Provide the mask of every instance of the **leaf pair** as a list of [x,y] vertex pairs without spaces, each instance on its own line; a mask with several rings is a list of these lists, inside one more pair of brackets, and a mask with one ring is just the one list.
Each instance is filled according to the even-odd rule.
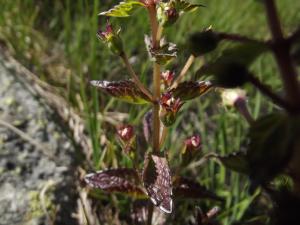
[[94,80],[90,82],[90,83],[104,92],[112,96],[129,103],[138,104],[146,104],[150,102],[152,101],[150,100],[148,96],[144,94],[134,82],[130,80],[114,81],[113,82],[107,81]]
[[146,48],[150,57],[152,61],[156,62],[157,64],[164,65],[168,63],[177,57],[177,49],[176,44],[168,42],[163,38],[160,40],[160,44],[158,48],[153,48],[152,40],[151,39],[148,35],[145,35],[145,40]]
[[99,15],[105,16],[116,17],[127,17],[132,15],[132,14],[138,7],[143,6],[145,5],[139,1],[131,0],[124,0],[117,5],[115,6],[111,9],[107,11],[100,13]]
[[271,180],[280,173],[284,172],[288,165],[292,156],[293,156],[299,135],[300,122],[298,117],[292,117],[282,112],[277,112],[264,116],[260,118],[252,124],[248,136],[249,141],[246,152],[238,152],[222,157],[217,158],[227,167],[235,171],[247,174],[253,182],[253,187],[263,184]]

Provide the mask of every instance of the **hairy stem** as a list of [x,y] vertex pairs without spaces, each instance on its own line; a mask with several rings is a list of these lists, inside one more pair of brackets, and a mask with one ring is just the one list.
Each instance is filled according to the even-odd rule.
[[171,89],[177,87],[177,86],[181,81],[184,77],[193,63],[195,59],[195,56],[194,55],[190,55],[190,56],[187,61],[185,65],[179,75],[177,79],[176,79],[171,87]]
[[152,95],[149,91],[142,83],[139,79],[135,72],[134,71],[130,63],[129,62],[128,58],[126,54],[122,54],[121,57],[129,73],[133,79],[135,83],[139,88],[149,99],[153,100],[153,96]]
[[261,44],[265,44],[264,42],[244,36],[237,34],[235,34],[220,32],[215,33],[222,39],[235,42],[242,42],[240,43],[249,42]]
[[163,145],[166,139],[168,132],[168,128],[164,126],[162,132],[160,140],[160,147]]
[[292,63],[292,60],[290,54],[290,44],[284,38],[278,14],[274,0],[264,0],[269,27],[272,34],[273,44],[273,52],[281,73],[281,76],[287,96],[289,102],[299,108],[300,102],[300,93],[299,84],[297,80],[297,73],[295,68]]
[[[160,78],[161,80],[160,73],[161,75],[160,66],[156,63],[154,63],[153,70],[153,97],[154,101],[153,112],[153,151],[158,153],[159,149],[160,130],[160,126],[159,113],[160,107],[158,102],[160,95]],[[154,5],[148,8],[150,20],[152,35],[152,48],[155,48],[154,49],[159,47],[160,38],[162,31],[163,30],[159,29],[159,25],[156,18],[156,6]]]
[[258,78],[253,75],[249,75],[249,82],[257,88],[261,93],[270,98],[273,102],[275,104],[285,109],[290,112],[293,112],[294,110],[293,106],[287,102],[287,101],[276,94],[265,84],[261,82]]

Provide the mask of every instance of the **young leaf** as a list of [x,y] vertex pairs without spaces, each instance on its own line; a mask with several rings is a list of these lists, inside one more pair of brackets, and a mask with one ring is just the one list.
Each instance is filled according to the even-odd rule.
[[179,12],[190,12],[195,10],[200,7],[204,7],[204,5],[198,4],[192,4],[185,0],[171,0],[170,4],[174,6],[175,9]]
[[292,123],[289,118],[289,116],[283,113],[273,113],[259,119],[253,123],[250,129],[249,134],[249,144],[247,152],[247,160],[249,164],[250,173],[250,177],[254,182],[254,184],[261,184],[266,182],[270,180],[281,171],[287,164],[293,152],[294,137],[294,133],[292,129]]
[[152,101],[138,88],[138,87],[133,81],[129,80],[115,81],[111,82],[107,81],[94,80],[90,82],[90,83],[104,92],[112,96],[129,103],[138,104],[146,104],[150,102]]
[[256,43],[244,43],[237,46],[226,49],[218,59],[214,62],[203,66],[197,71],[196,76],[197,79],[205,74],[210,75],[214,75],[216,84],[222,87],[229,88],[234,88],[243,85],[248,79],[248,68],[255,60],[259,55],[268,50],[268,49],[265,45]]
[[117,169],[109,169],[89,174],[85,176],[85,182],[90,186],[94,188],[98,188],[104,191],[111,192],[117,192],[130,195],[131,196],[144,198],[145,194],[142,188],[139,186],[140,182],[138,174],[134,169],[124,168],[119,168]]
[[246,156],[246,153],[240,151],[238,152],[234,152],[228,155],[223,156],[219,156],[217,157],[220,161],[225,167],[237,172],[247,174],[249,173],[249,168]]
[[146,158],[143,173],[143,182],[146,189],[147,193],[154,205],[160,208],[163,212],[167,213],[171,213],[173,205],[172,196],[172,191],[171,176],[169,167],[167,159],[164,157],[153,154],[146,156]]
[[177,57],[177,48],[175,44],[166,42],[167,41],[163,38],[160,42],[160,46],[159,47],[155,49],[152,47],[152,43],[150,37],[146,35],[145,36],[145,42],[147,50],[150,56],[151,60],[161,65],[164,65],[168,63]]
[[131,16],[135,9],[136,9],[140,6],[144,6],[144,4],[138,1],[130,0],[124,0],[117,5],[115,6],[111,9],[107,11],[103,12],[102,11],[99,15],[105,16],[116,17],[126,17]]
[[181,83],[176,87],[170,90],[170,92],[174,97],[175,98],[179,98],[184,101],[190,100],[198,97],[201,96],[206,93],[211,89],[212,85],[209,81],[186,81],[188,82],[183,82]]
[[173,184],[174,188],[174,197],[179,198],[198,199],[196,198],[205,199],[209,199],[219,201],[224,201],[224,199],[218,196],[214,193],[213,192],[208,190],[203,186],[197,182],[193,180],[187,178],[181,177],[177,177],[179,178],[176,178]]

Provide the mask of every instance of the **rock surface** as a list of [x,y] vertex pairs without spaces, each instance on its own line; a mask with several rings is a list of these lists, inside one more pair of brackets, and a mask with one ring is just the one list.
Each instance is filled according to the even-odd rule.
[[22,76],[22,74],[16,74],[14,67],[5,61],[3,56],[0,55],[0,171],[0,225],[12,225],[59,224],[64,224],[73,225],[77,224],[76,220],[73,215],[76,210],[76,177],[74,173],[76,165],[76,155],[78,155],[66,128],[62,126],[62,123],[51,108],[47,106],[43,100],[39,98],[31,88],[29,83]]

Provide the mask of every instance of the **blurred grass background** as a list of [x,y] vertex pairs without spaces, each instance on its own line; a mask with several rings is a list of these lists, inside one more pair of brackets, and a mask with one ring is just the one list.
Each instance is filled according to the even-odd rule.
[[[107,167],[120,167],[130,163],[121,154],[114,140],[115,131],[113,127],[124,116],[125,121],[140,127],[143,116],[148,109],[140,106],[134,106],[118,102],[99,93],[88,85],[89,80],[94,79],[117,80],[128,76],[120,60],[111,54],[96,37],[96,32],[100,26],[104,29],[106,23],[105,18],[98,18],[97,13],[108,9],[119,1],[108,0],[104,1],[98,0],[0,0],[1,11],[0,16],[0,40],[5,43],[12,55],[20,61],[40,78],[55,87],[86,122],[86,128],[92,141],[93,151],[93,161],[95,169]],[[186,104],[165,145],[169,150],[170,165],[175,169],[182,142],[185,138],[195,133],[200,133],[203,140],[203,153],[214,151],[223,154],[229,153],[239,149],[245,136],[248,125],[234,110],[224,108],[217,93],[210,93],[202,98],[194,100]],[[166,37],[173,42],[183,47],[189,34],[202,30],[210,26],[217,31],[236,33],[248,35],[253,38],[266,39],[270,37],[265,17],[263,5],[257,0],[201,0],[193,1],[207,6],[193,13],[184,15],[173,27],[166,30]],[[235,173],[229,172],[214,162],[210,162],[203,166],[193,165],[184,173],[195,177],[205,185],[227,199],[220,216],[225,225],[246,217],[252,213],[248,207],[254,198],[248,194],[246,178]],[[148,21],[145,12],[141,8],[132,17],[121,20],[113,18],[112,23],[117,27],[122,27],[121,35],[124,41],[126,50],[136,70],[143,81],[149,84],[151,80],[151,65],[148,61],[143,39],[145,33],[149,33]],[[274,88],[274,90],[281,91],[281,85],[275,63],[271,55],[265,54],[258,59],[251,68],[260,79]],[[286,34],[292,32],[300,23],[300,1],[288,0],[277,0],[283,27]],[[250,109],[255,118],[271,110],[273,106],[262,96],[250,86],[245,86],[248,92]],[[177,204],[175,216],[179,221],[185,221],[185,216],[193,213],[193,205],[204,204],[199,201],[194,201],[187,204]],[[182,48],[178,58],[170,67],[179,72],[188,56]],[[126,214],[128,202],[122,197],[118,196],[121,214]],[[117,119],[107,121],[103,115],[117,113]],[[199,65],[198,60],[187,75],[191,77]],[[217,51],[207,57],[214,58],[221,52]],[[102,196],[105,200],[112,201],[111,196]],[[213,206],[210,202],[205,202],[205,207]],[[226,44],[222,44],[221,48],[225,48]]]

